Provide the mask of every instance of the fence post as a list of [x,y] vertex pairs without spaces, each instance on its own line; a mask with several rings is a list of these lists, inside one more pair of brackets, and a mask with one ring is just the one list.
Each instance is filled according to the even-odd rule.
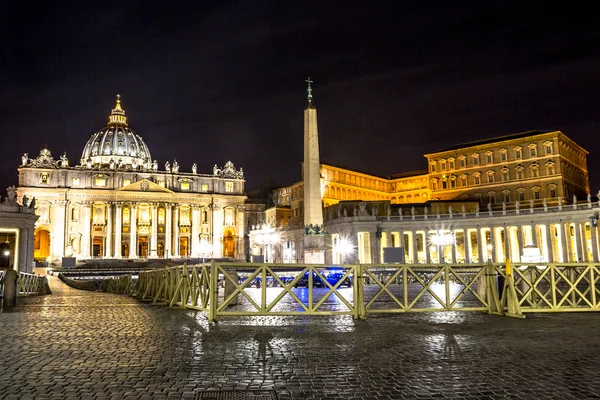
[[18,282],[18,276],[17,272],[13,269],[9,269],[5,271],[4,282],[4,290],[3,307],[7,308],[16,306],[17,292]]
[[209,289],[209,304],[208,321],[213,322],[217,321],[217,315],[218,289],[218,275],[216,263],[214,259],[213,259],[210,266]]
[[494,269],[491,259],[488,259],[487,264],[485,267],[486,285],[485,292],[486,290],[486,298],[488,305],[488,314],[503,315],[503,311],[499,297],[498,292],[496,279],[497,275]]
[[364,307],[364,278],[365,280],[363,264],[357,263],[355,269],[356,267],[356,274],[358,277],[356,284],[357,284],[357,303],[356,301],[358,312],[358,319],[366,319],[366,311]]

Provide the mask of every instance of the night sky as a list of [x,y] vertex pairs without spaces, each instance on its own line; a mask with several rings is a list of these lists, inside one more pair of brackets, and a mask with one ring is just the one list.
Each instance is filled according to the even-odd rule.
[[314,80],[314,99],[318,109],[321,161],[382,176],[427,168],[423,154],[461,143],[535,129],[559,129],[589,151],[588,164],[592,193],[600,190],[599,121],[600,25],[595,14],[578,2],[472,2],[344,1],[182,2],[176,1],[52,2],[1,2],[0,11],[2,54],[0,58],[0,128],[3,144],[0,148],[0,192],[18,180],[17,171],[23,152],[35,157],[46,144],[57,159],[65,150],[72,166],[78,164],[85,144],[92,134],[104,126],[119,93],[131,127],[142,137],[162,170],[165,162],[177,159],[182,171],[190,172],[195,161],[200,173],[212,173],[212,166],[230,161],[244,169],[249,189],[272,181],[282,186],[299,180],[303,149],[303,113],[308,75]]

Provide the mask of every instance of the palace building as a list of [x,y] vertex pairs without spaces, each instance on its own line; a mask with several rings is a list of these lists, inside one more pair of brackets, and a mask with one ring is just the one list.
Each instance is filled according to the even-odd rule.
[[[600,202],[591,198],[586,159],[588,152],[560,131],[543,131],[530,131],[458,145],[425,155],[428,170],[383,177],[323,163],[319,164],[319,185],[306,186],[305,165],[319,159],[307,155],[306,140],[302,175],[304,179],[289,186],[273,190],[272,197],[273,207],[266,209],[261,223],[249,228],[251,254],[274,262],[297,263],[308,262],[303,257],[307,240],[315,231],[306,224],[305,211],[306,198],[320,196],[322,205],[323,225],[317,231],[324,239],[325,263],[355,262],[380,263],[385,261],[384,249],[395,248],[405,262],[420,263],[505,261],[506,257],[519,262],[527,248],[538,254],[538,262],[558,262],[599,261],[598,224]],[[316,111],[309,82],[309,103],[314,119],[304,118],[305,132],[317,132]],[[341,242],[349,242],[354,250],[344,255]]]
[[129,125],[118,95],[116,106],[111,112],[107,126],[93,133],[83,148],[79,164],[72,166],[64,153],[57,161],[45,147],[36,158],[29,158],[26,153],[19,168],[18,200],[22,203],[24,199],[35,199],[35,212],[39,217],[35,225],[34,256],[36,260],[59,260],[63,257],[74,257],[78,259],[103,258],[191,258],[207,257],[244,259],[245,181],[242,168],[236,169],[233,163],[228,162],[222,167],[214,166],[212,173],[198,173],[196,163],[187,172],[175,161],[165,163],[164,169],[159,168],[144,140]]

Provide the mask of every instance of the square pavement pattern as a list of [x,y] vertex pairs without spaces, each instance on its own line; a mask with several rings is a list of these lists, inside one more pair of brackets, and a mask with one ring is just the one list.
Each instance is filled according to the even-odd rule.
[[228,318],[212,326],[200,312],[149,305],[125,296],[74,290],[50,276],[53,295],[19,299],[19,305],[12,311],[0,312],[0,399],[312,399],[575,399],[600,398],[600,315],[596,313],[547,314],[529,315],[525,321],[476,313],[422,313],[372,317],[363,321],[355,321],[348,317],[288,317]]

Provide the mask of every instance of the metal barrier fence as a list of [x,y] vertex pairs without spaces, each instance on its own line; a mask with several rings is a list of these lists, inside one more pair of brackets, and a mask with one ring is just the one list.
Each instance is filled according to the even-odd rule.
[[[20,272],[19,272],[16,283],[16,294],[21,296],[30,295],[36,295],[51,294],[47,279],[45,276]],[[6,276],[6,270],[0,270],[0,297],[4,297],[4,288]]]
[[105,280],[99,290],[132,295],[144,301],[205,311],[210,322],[229,316],[320,315],[352,315],[354,319],[365,318],[370,314],[443,311],[479,311],[499,315],[524,318],[524,313],[541,312],[600,311],[600,264],[548,264],[511,266],[510,262],[499,264],[419,264],[339,265],[257,264],[213,261],[210,265],[181,266],[142,272],[136,281],[130,275]]

